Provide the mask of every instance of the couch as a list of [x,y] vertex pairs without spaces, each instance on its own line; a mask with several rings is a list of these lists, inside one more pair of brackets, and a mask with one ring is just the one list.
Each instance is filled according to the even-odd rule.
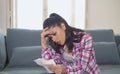
[[101,74],[120,74],[120,51],[119,53],[120,47],[118,47],[120,45],[119,43],[117,47],[117,45],[116,40],[119,40],[114,38],[116,37],[115,36],[114,33],[112,29],[100,29],[98,30],[88,30],[88,32],[90,32],[92,34],[94,42],[94,46],[96,55],[96,60],[99,65],[101,70]]
[[[0,35],[0,74],[47,74],[47,72],[45,68],[41,66],[38,66],[33,60],[37,59],[37,58],[41,57],[41,52],[40,33],[43,31],[39,30],[35,30],[21,29],[7,29],[7,33],[5,37],[1,32]],[[88,32],[93,36],[94,44],[96,59],[97,62],[100,67],[101,71],[101,74],[120,74],[120,61],[119,46],[118,48],[115,40],[114,33],[112,29],[101,29],[97,30],[97,29],[95,30],[85,30]]]

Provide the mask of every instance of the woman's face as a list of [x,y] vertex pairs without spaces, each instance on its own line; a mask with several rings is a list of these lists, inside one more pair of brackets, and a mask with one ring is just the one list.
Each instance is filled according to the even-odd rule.
[[51,37],[52,40],[56,43],[62,45],[65,43],[66,36],[65,35],[65,30],[66,28],[64,24],[62,23],[61,22],[61,26],[58,26],[52,27],[49,29],[47,30],[50,31],[51,34],[48,36]]

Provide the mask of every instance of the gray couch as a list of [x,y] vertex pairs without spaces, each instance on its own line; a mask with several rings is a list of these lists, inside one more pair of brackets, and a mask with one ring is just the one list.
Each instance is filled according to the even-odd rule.
[[[106,29],[101,30],[88,30],[88,32],[90,32],[92,34],[94,42],[94,46],[96,54],[96,59],[98,64],[99,64],[101,71],[102,74],[120,74],[120,53],[119,51],[120,47],[118,47],[117,46],[115,39],[113,30],[111,29]],[[118,45],[119,46],[120,44]]]
[[[41,30],[36,30],[18,29],[9,29],[7,30],[7,34],[5,37],[4,35],[0,33],[0,74],[47,74],[47,72],[42,66],[38,66],[33,60],[38,58],[41,57],[41,50],[40,36]],[[112,30],[110,29],[104,29],[102,30],[86,30],[86,31],[91,33],[93,37],[95,50],[97,63],[99,64],[101,71],[102,74],[120,74],[120,60],[118,48],[116,45],[114,34]]]

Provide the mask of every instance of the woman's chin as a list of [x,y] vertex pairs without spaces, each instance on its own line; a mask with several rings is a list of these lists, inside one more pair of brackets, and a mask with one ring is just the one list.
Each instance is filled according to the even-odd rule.
[[62,45],[62,46],[66,44],[64,43],[59,44]]
[[64,42],[60,42],[60,41],[56,43],[59,45],[64,46],[65,43]]

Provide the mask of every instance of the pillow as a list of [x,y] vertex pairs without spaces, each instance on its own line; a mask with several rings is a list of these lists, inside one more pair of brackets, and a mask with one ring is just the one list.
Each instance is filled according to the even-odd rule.
[[115,42],[95,42],[94,45],[95,50],[96,58],[98,64],[119,64],[120,62],[118,50],[116,46]]
[[15,47],[19,47],[30,46],[37,46],[41,45],[41,38],[40,33],[41,35],[42,30],[36,30],[24,29],[20,29],[16,28],[18,29],[13,28],[15,29],[11,28],[13,29],[10,28],[8,29],[7,29],[6,44],[8,49],[7,50],[8,60],[9,62],[12,55],[12,52]]
[[32,60],[38,59],[36,58],[41,58],[41,46],[29,46],[27,47],[17,47],[13,49],[12,57],[10,59],[10,63],[9,61],[8,67],[12,67],[15,66],[13,67],[18,66],[16,67],[21,66],[37,66],[37,64]]

